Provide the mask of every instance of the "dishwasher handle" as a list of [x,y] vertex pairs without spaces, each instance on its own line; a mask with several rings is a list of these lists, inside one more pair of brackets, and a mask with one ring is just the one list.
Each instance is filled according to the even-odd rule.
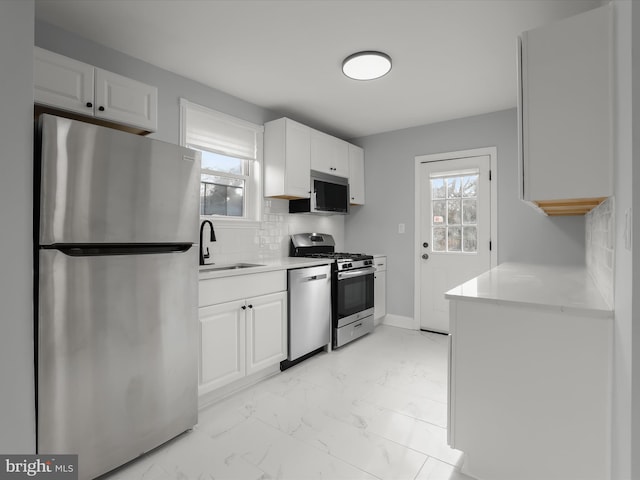
[[303,282],[307,282],[312,281],[325,279],[327,278],[327,274],[322,274],[318,275],[315,275],[301,278],[300,280]]

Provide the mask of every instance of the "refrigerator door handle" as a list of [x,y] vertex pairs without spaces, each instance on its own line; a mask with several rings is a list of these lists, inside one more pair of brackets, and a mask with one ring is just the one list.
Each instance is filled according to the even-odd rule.
[[97,244],[87,245],[79,244],[67,245],[57,244],[41,247],[44,249],[50,249],[57,250],[66,255],[74,257],[97,256],[130,255],[156,254],[171,253],[179,253],[188,251],[192,247],[193,243],[177,243],[175,244],[149,244],[145,245],[125,244]]

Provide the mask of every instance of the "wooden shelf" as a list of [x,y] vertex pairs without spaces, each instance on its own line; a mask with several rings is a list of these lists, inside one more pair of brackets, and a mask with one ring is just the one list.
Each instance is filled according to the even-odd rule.
[[604,201],[608,197],[599,197],[595,198],[568,199],[556,200],[534,201],[534,203],[549,216],[567,216],[584,215]]

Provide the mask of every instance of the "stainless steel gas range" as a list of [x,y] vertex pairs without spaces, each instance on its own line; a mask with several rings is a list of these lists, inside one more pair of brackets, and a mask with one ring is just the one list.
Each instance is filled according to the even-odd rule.
[[303,257],[327,258],[336,260],[332,265],[332,291],[331,295],[332,325],[332,344],[334,348],[340,347],[374,330],[373,314],[374,310],[374,275],[375,269],[372,255],[335,252],[335,242],[331,234],[314,233],[292,234],[291,239],[290,256]]

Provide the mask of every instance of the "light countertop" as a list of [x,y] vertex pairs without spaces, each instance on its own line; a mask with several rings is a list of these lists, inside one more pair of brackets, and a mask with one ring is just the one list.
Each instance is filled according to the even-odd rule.
[[565,312],[606,318],[613,317],[613,311],[603,298],[585,267],[566,267],[526,264],[504,263],[477,277],[446,292],[445,297],[450,300],[469,300],[493,303],[553,308]]
[[224,262],[217,262],[211,265],[201,265],[199,268],[199,279],[201,280],[251,274],[258,273],[307,267],[330,264],[334,262],[329,259],[323,259],[299,257],[284,257],[284,258],[265,260],[249,260],[243,263],[252,264],[256,264],[259,266],[238,269],[224,270],[210,270],[213,268],[224,266]]

